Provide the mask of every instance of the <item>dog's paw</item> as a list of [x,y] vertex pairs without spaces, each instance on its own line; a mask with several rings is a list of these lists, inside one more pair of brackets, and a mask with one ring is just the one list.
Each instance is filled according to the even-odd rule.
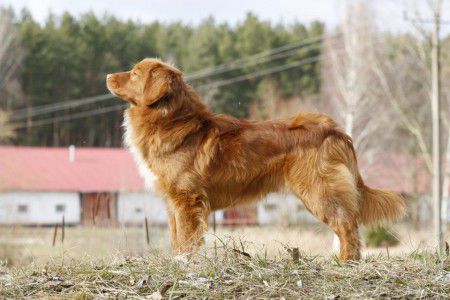
[[174,260],[178,262],[184,263],[188,263],[189,261],[190,254],[188,253],[181,253],[183,254],[179,254],[174,257]]

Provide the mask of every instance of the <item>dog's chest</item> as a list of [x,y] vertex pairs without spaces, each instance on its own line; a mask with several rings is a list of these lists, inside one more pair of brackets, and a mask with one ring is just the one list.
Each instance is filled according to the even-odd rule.
[[138,168],[140,174],[144,179],[146,188],[149,190],[154,190],[155,186],[155,182],[157,179],[156,175],[151,171],[141,153],[139,149],[137,148],[133,139],[134,134],[133,129],[129,121],[128,111],[125,111],[124,115],[124,119],[123,126],[125,130],[124,137],[124,143],[134,158]]

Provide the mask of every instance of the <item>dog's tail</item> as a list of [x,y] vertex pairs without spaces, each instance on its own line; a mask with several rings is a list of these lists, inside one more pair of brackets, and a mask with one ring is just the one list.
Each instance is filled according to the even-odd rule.
[[397,220],[401,218],[405,215],[406,211],[405,201],[401,195],[393,191],[375,189],[368,187],[360,180],[360,190],[362,199],[360,215],[362,223],[366,225],[372,225]]

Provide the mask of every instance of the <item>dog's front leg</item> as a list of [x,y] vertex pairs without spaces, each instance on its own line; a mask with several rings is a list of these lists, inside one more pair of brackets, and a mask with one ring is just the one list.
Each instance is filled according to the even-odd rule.
[[178,252],[178,241],[176,225],[176,219],[174,211],[170,208],[171,209],[167,209],[167,216],[168,214],[170,232],[171,246],[174,253],[177,254]]
[[175,207],[175,218],[177,242],[177,249],[179,253],[196,252],[204,243],[203,235],[207,228],[207,219],[209,212],[207,201],[199,197],[195,197],[194,199],[177,199]]

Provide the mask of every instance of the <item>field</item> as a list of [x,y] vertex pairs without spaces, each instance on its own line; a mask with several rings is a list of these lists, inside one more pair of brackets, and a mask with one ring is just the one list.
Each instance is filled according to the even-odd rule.
[[3,264],[0,268],[0,298],[75,298],[79,299],[100,298],[266,298],[276,297],[293,298],[375,298],[379,297],[398,298],[450,298],[450,263],[446,255],[439,256],[432,252],[428,232],[412,231],[405,225],[391,229],[402,238],[398,247],[364,249],[364,258],[360,263],[344,264],[335,259],[331,251],[332,234],[324,227],[308,225],[291,227],[219,227],[216,233],[207,233],[207,245],[198,255],[172,258],[169,249],[167,228],[150,227],[150,244],[147,245],[143,228],[128,227],[114,228],[74,227],[65,229],[64,243],[61,243],[61,234],[57,235],[56,245],[52,246],[53,228],[0,227],[0,254]]

